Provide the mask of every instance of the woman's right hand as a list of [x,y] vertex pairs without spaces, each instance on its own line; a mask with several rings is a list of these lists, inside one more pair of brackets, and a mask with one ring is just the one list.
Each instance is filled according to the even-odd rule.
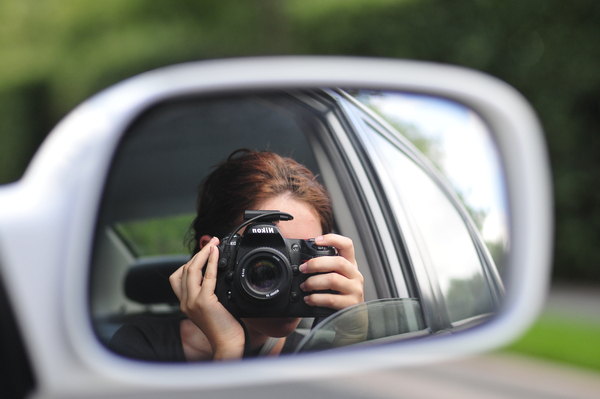
[[[211,344],[214,360],[222,359],[242,358],[244,350],[245,338],[243,329],[239,322],[235,319],[219,301],[215,293],[217,273],[217,266],[219,251],[217,246],[220,241],[214,236],[190,261],[181,267],[168,278],[172,287],[180,302],[181,310],[202,332]],[[206,270],[203,277],[202,271],[205,266]]]

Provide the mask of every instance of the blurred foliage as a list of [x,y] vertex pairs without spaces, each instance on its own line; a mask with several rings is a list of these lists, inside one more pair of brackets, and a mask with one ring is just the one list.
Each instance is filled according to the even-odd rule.
[[509,249],[508,245],[502,241],[485,241],[486,246],[497,268],[497,270],[503,281],[507,281],[506,259]]
[[[443,164],[444,152],[442,148],[438,137],[428,137],[420,131],[418,127],[411,123],[388,117],[388,115],[384,112],[374,103],[365,99],[366,95],[361,93],[354,97],[379,116],[408,140],[424,155],[425,155],[432,164],[447,177],[449,176],[445,173]],[[376,92],[372,91],[368,93],[376,97]]]
[[131,75],[177,62],[222,57],[276,54],[333,54],[420,59],[461,65],[484,71],[512,84],[533,104],[546,130],[555,182],[557,223],[555,265],[555,277],[600,281],[600,173],[600,59],[600,2],[589,0],[570,2],[555,0],[504,1],[496,0],[466,0],[459,2],[436,0],[230,0],[226,2],[186,0],[105,0],[100,2],[70,1],[3,0],[0,4],[0,184],[18,179],[43,137],[69,110],[94,93]]
[[481,274],[474,274],[471,278],[467,279],[462,278],[458,279],[451,279],[450,284],[444,295],[449,318],[451,322],[463,320],[479,315],[493,312],[494,306],[491,301],[489,286]]
[[187,254],[191,252],[187,247],[185,240],[186,235],[195,217],[195,213],[170,217],[135,221],[117,224],[115,228],[118,233],[128,245],[132,252],[137,257],[156,256],[169,254],[173,255],[180,254]]

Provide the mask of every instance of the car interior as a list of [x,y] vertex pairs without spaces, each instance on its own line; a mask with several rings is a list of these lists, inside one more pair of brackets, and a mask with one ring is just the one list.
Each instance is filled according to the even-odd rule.
[[[373,263],[368,262],[351,208],[331,164],[314,132],[325,128],[322,120],[328,109],[323,105],[316,111],[314,99],[309,106],[305,93],[254,93],[247,95],[213,98],[181,98],[157,105],[133,122],[124,136],[114,157],[105,187],[101,209],[98,217],[90,280],[90,307],[95,329],[100,340],[106,344],[121,325],[132,318],[147,314],[170,317],[179,313],[179,305],[168,281],[169,275],[191,258],[183,240],[194,217],[198,185],[214,166],[225,159],[236,149],[245,148],[272,151],[284,156],[289,156],[308,167],[330,192],[334,206],[335,231],[353,238],[358,263],[365,280],[365,299],[369,300],[390,296],[388,284],[376,284],[373,277]],[[144,235],[149,230],[172,235],[162,239],[173,243],[170,248],[156,248]],[[307,320],[302,326],[307,327],[313,321]]]
[[[356,164],[350,164],[348,145],[342,151],[339,139],[355,128],[341,112],[330,89],[238,93],[226,96],[175,98],[152,106],[131,123],[122,137],[108,173],[97,221],[90,277],[90,309],[96,334],[102,343],[108,344],[112,336],[123,323],[140,316],[165,317],[182,316],[177,299],[168,281],[170,275],[190,259],[188,230],[194,218],[198,185],[212,168],[238,149],[268,150],[294,159],[309,168],[331,194],[334,214],[334,232],[353,239],[356,259],[364,279],[364,291],[369,323],[368,335],[360,341],[376,342],[410,339],[469,328],[490,318],[498,301],[492,288],[482,278],[493,265],[484,266],[486,257],[473,247],[474,242],[463,221],[467,214],[458,212],[436,181],[399,150],[404,144],[384,144],[371,158],[389,159],[387,166],[376,173],[383,176],[403,162],[402,170],[396,173],[397,177],[417,176],[416,185],[407,180],[396,194],[412,202],[410,211],[403,210],[412,219],[410,229],[416,237],[430,229],[437,238],[442,230],[439,221],[444,220],[443,227],[453,226],[445,234],[446,238],[421,241],[419,252],[424,255],[440,253],[439,262],[426,261],[428,269],[415,267],[406,253],[406,232],[396,231],[396,242],[384,245],[380,236],[381,226],[375,227],[373,209],[378,206],[388,212],[383,218],[393,218],[389,203],[376,204],[387,197],[381,191],[369,199],[365,197],[364,186],[381,180],[372,176],[360,182],[356,175]],[[298,351],[335,348],[332,332],[362,313],[359,308],[355,314],[342,312],[328,324],[319,325],[319,331],[310,331],[315,321],[309,317],[300,324],[299,332],[306,335]],[[470,254],[475,279],[449,280],[458,289],[448,295],[441,292],[436,277],[464,262],[464,256],[447,257],[453,248],[461,254]],[[368,116],[361,116],[368,121],[371,137],[384,137],[385,133],[376,132],[378,122]],[[397,251],[392,256],[399,265],[402,274],[392,272],[386,246]],[[431,186],[433,191],[423,199],[424,184]],[[422,204],[436,197],[440,198],[423,208]],[[454,223],[445,222],[448,215],[456,217]],[[385,322],[399,318],[403,320],[389,324]],[[396,298],[397,303],[385,302],[389,298]],[[436,271],[430,265],[441,264]],[[335,128],[345,133],[334,133]]]

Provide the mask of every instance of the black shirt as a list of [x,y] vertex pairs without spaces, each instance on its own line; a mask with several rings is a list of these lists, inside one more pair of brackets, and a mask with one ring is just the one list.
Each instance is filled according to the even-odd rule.
[[[180,323],[183,318],[160,318],[140,317],[125,324],[115,333],[109,344],[110,349],[124,356],[140,360],[170,362],[186,362],[180,331]],[[286,340],[281,353],[291,353],[304,336],[294,331]],[[250,354],[256,356],[260,350],[259,348]]]

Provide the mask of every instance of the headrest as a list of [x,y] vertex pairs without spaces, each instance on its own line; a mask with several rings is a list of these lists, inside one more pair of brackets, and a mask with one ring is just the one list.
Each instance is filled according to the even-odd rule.
[[179,302],[171,287],[168,277],[180,267],[189,261],[189,255],[171,255],[157,257],[141,258],[131,267],[127,273],[124,286],[125,294],[131,300],[144,304],[175,304]]

